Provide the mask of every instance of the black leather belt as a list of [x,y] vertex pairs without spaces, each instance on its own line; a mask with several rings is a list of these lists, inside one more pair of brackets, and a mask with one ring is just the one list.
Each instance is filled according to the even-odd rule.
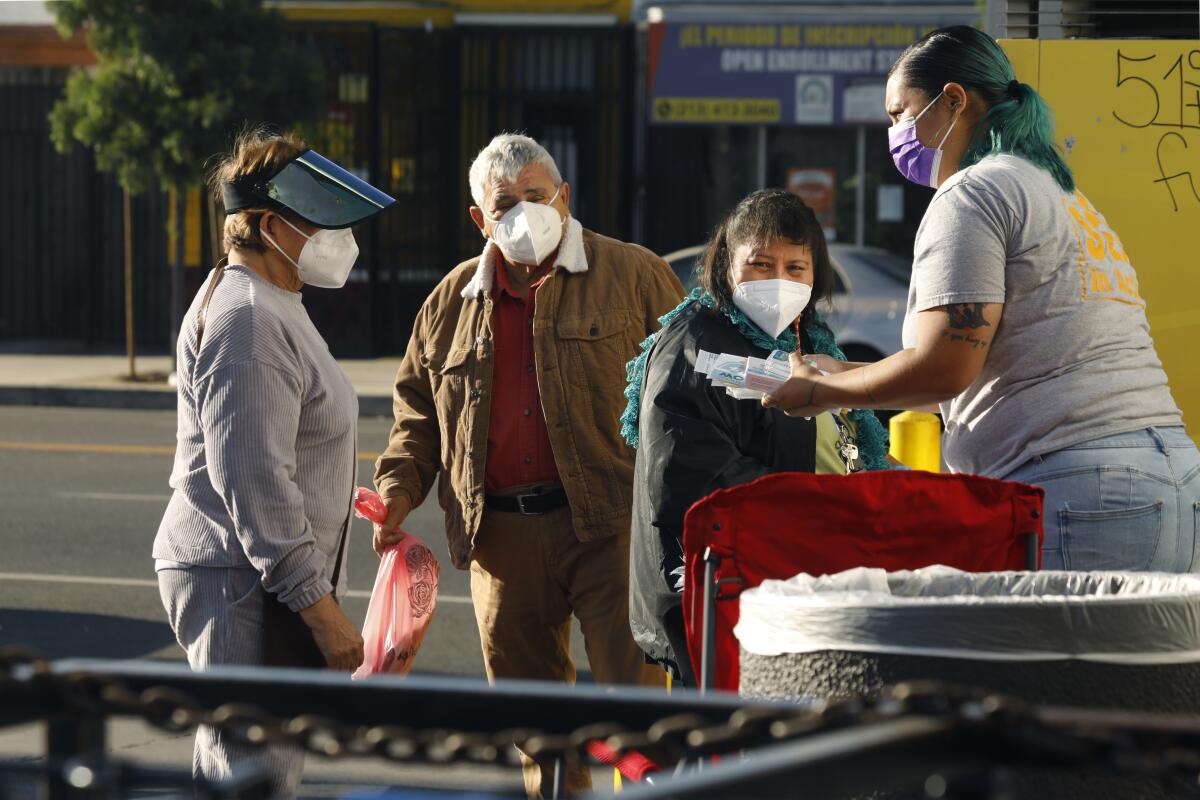
[[523,494],[510,496],[485,495],[485,508],[496,511],[511,513],[517,513],[529,516],[543,515],[567,505],[568,499],[565,490],[559,488],[547,492]]

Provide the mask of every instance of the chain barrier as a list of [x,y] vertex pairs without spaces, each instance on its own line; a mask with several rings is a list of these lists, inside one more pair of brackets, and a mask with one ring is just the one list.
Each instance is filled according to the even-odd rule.
[[718,723],[697,714],[680,714],[659,720],[644,731],[632,731],[613,723],[592,723],[564,735],[514,727],[493,733],[452,730],[423,730],[391,725],[357,726],[310,714],[281,718],[244,703],[226,703],[210,710],[180,690],[156,685],[135,694],[116,679],[83,672],[57,674],[44,659],[21,649],[0,648],[0,690],[24,687],[53,693],[69,708],[85,715],[130,715],[174,734],[207,724],[251,745],[289,744],[324,757],[376,757],[397,763],[464,763],[518,766],[514,743],[534,758],[562,758],[573,764],[587,762],[586,743],[600,739],[620,754],[634,749],[651,754],[664,766],[708,756],[744,751],[860,725],[916,715],[951,720],[961,725],[1002,735],[1007,743],[1042,760],[1100,764],[1120,770],[1154,775],[1189,793],[1198,793],[1200,770],[1200,719],[1188,730],[1187,747],[1171,736],[1171,730],[1131,730],[1097,724],[1088,717],[1075,724],[1063,719],[1048,724],[1030,705],[1010,697],[928,681],[907,682],[887,688],[876,697],[834,700],[803,707],[747,707]]

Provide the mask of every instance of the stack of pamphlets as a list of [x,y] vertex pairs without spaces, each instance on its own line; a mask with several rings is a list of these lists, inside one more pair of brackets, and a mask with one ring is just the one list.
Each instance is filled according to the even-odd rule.
[[[700,349],[696,362],[696,371],[707,376],[712,385],[725,387],[728,394],[738,399],[759,399],[772,392],[788,380],[791,371],[788,352],[774,350],[765,358],[711,353]],[[825,370],[819,370],[822,375],[829,375]],[[807,362],[815,367],[815,363]]]
[[765,358],[724,354],[716,354],[701,350],[698,354],[695,367],[698,372],[705,375],[714,386],[725,387],[728,394],[738,399],[760,399],[782,385],[790,375],[789,353],[778,350],[773,351]]

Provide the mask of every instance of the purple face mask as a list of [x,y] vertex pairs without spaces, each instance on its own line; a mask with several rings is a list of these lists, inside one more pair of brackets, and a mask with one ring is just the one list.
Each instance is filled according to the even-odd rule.
[[957,114],[936,148],[927,147],[918,140],[916,129],[916,123],[942,95],[938,94],[916,117],[902,120],[891,127],[888,132],[889,146],[896,167],[905,178],[919,185],[936,188],[943,146],[957,122]]

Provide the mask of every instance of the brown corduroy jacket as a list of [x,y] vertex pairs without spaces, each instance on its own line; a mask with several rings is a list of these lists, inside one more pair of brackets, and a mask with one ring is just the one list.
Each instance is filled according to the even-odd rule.
[[[619,418],[625,407],[626,363],[638,354],[640,341],[658,328],[658,318],[680,303],[685,292],[670,268],[651,251],[585,230],[571,218],[552,272],[537,290],[533,328],[537,380],[555,462],[570,505],[576,535],[586,542],[629,531],[634,452],[621,438]],[[483,511],[489,416],[494,375],[491,322],[496,249],[490,242],[480,257],[459,265],[436,287],[417,315],[409,345],[396,377],[393,398],[395,420],[386,450],[377,462],[375,483],[382,497],[406,496],[414,508],[425,499],[437,475],[439,500],[444,512],[450,555],[456,567],[467,568]]]

